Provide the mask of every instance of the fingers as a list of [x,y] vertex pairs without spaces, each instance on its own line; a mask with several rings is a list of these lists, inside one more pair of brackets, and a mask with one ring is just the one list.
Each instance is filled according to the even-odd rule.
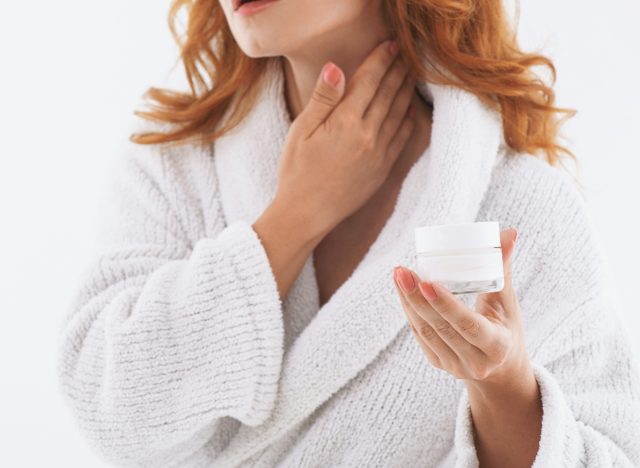
[[504,281],[504,287],[499,291],[479,294],[477,301],[484,301],[488,303],[498,303],[503,305],[501,309],[507,317],[511,317],[518,309],[516,296],[512,281],[512,264],[513,254],[515,247],[515,240],[517,236],[517,231],[514,227],[501,231],[500,236],[503,265]]
[[464,314],[466,306],[457,300],[439,298],[436,302],[438,303],[438,310],[431,306],[432,299],[427,300],[423,292],[423,286],[428,283],[421,282],[415,273],[407,269],[399,268],[397,273],[399,282],[409,287],[407,292],[400,290],[402,297],[417,316],[424,321],[418,329],[420,335],[439,357],[443,361],[448,362],[452,361],[451,352],[455,353],[460,360],[464,362],[464,366],[479,370],[488,368],[490,363],[488,357],[482,350],[466,338],[470,337],[476,342],[481,342],[487,346],[492,345],[490,339],[494,334],[490,328],[487,319],[477,314],[472,315]]
[[512,281],[512,264],[513,254],[515,247],[515,243],[517,236],[517,231],[515,228],[511,228],[503,231],[500,234],[503,263],[503,268],[505,279],[505,284],[511,285]]
[[389,171],[406,145],[414,129],[416,122],[414,117],[409,116],[408,111],[402,120],[400,127],[390,143],[388,144],[386,152],[383,156],[383,160],[382,164],[386,171]]
[[[408,73],[408,67],[402,58],[397,56],[392,65],[385,75],[373,99],[364,114],[363,119],[368,126],[374,130],[374,133],[378,134],[380,127],[386,118],[399,90],[402,86]],[[396,115],[399,124],[404,112]]]
[[344,75],[341,69],[336,65],[329,61],[323,68],[317,80],[316,85],[309,100],[302,113],[294,120],[295,126],[304,128],[308,135],[312,133],[329,115],[340,101],[344,93],[345,84]]
[[[419,287],[422,292],[423,297],[427,298],[430,308],[434,311],[444,320],[463,338],[481,352],[493,362],[502,362],[509,348],[510,337],[505,328],[495,326],[484,316],[469,309],[463,304],[449,291],[437,283],[422,282]],[[447,325],[442,325],[443,329],[447,329]],[[437,297],[431,296],[434,291]]]
[[[417,298],[412,298],[417,307],[417,312],[443,334],[443,338],[449,338],[453,341],[460,337],[476,347],[482,348],[492,341],[493,333],[490,322],[485,317],[470,310],[450,292],[436,283],[426,282],[419,282],[417,292],[413,293],[414,296],[419,296],[422,301]],[[415,272],[410,273],[416,277]]]
[[458,357],[448,345],[446,345],[428,323],[417,314],[401,290],[396,283],[396,287],[404,310],[406,314],[412,331],[418,342],[425,353],[432,363],[438,367],[447,367],[449,368],[458,362]]
[[339,106],[349,110],[359,117],[363,117],[367,108],[375,95],[380,84],[387,71],[394,61],[398,51],[391,50],[390,43],[393,41],[384,41],[374,49],[358,68],[349,82],[346,94]]
[[[400,88],[392,105],[381,124],[379,132],[379,144],[384,148],[388,148],[389,144],[397,134],[400,127],[403,122],[403,118],[405,118],[413,97],[415,88],[415,80],[411,75],[406,75],[401,87]],[[393,147],[397,150],[397,142]]]
[[[407,305],[403,305],[403,309],[406,313],[410,329],[416,340],[423,351],[433,365],[439,368],[443,368],[444,365],[437,354],[433,351],[422,337],[419,331],[425,323],[424,321],[407,307]],[[451,358],[458,359],[454,352]]]

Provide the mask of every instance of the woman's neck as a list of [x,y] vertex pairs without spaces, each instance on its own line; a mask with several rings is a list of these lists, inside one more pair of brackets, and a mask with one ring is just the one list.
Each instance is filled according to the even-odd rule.
[[[285,100],[292,121],[305,107],[316,84],[322,68],[327,61],[331,61],[340,67],[345,75],[347,84],[360,65],[373,49],[383,41],[392,37],[383,19],[382,11],[372,8],[339,31],[332,30],[331,34],[314,39],[312,46],[299,50],[288,52],[281,57],[285,78]],[[416,111],[416,125],[407,143],[390,174],[389,183],[394,183],[393,179],[402,180],[406,171],[424,151],[430,142],[433,106],[416,91],[411,101]]]
[[304,49],[294,50],[288,52],[282,56],[286,86],[286,99],[289,112],[292,120],[302,111],[309,99],[314,88],[323,66],[326,62],[331,61],[342,68],[347,83],[360,64],[377,45],[386,39],[390,39],[391,35],[380,10],[369,8],[366,13],[361,15],[340,30],[333,30],[324,36],[315,38],[312,45],[305,45]]

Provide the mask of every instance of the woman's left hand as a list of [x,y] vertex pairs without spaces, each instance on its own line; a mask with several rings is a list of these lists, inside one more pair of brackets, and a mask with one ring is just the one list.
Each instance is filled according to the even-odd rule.
[[474,310],[470,309],[445,287],[438,283],[421,281],[415,272],[402,267],[395,267],[394,272],[395,284],[412,331],[430,363],[473,386],[487,384],[512,385],[524,382],[535,382],[525,346],[520,309],[512,283],[511,260],[517,234],[516,230],[512,228],[500,232],[504,272],[504,288],[500,291],[478,294]]

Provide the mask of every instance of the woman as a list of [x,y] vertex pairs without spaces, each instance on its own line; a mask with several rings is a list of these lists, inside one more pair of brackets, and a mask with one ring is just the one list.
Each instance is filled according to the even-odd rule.
[[[187,37],[180,45],[192,94],[150,89],[156,110],[138,114],[160,122],[157,131],[135,134],[115,169],[100,247],[70,308],[60,336],[59,372],[63,393],[88,439],[104,458],[122,466],[178,467],[299,466],[632,466],[640,463],[640,378],[606,278],[604,258],[580,192],[557,167],[559,150],[570,153],[556,143],[557,125],[552,91],[529,71],[534,64],[553,65],[544,57],[519,52],[499,0],[456,2],[448,0],[261,0],[241,5],[231,0],[189,2],[177,0],[171,14],[188,5]],[[454,296],[441,285],[420,281],[412,270],[415,226],[498,219],[501,225],[506,287],[497,292]]]

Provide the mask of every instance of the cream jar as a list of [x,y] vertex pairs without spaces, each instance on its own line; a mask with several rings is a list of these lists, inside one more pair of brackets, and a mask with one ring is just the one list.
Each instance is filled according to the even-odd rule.
[[415,228],[416,260],[416,272],[422,281],[435,281],[440,283],[454,294],[500,291],[504,285],[503,267],[499,225],[497,221],[469,223],[425,226]]

